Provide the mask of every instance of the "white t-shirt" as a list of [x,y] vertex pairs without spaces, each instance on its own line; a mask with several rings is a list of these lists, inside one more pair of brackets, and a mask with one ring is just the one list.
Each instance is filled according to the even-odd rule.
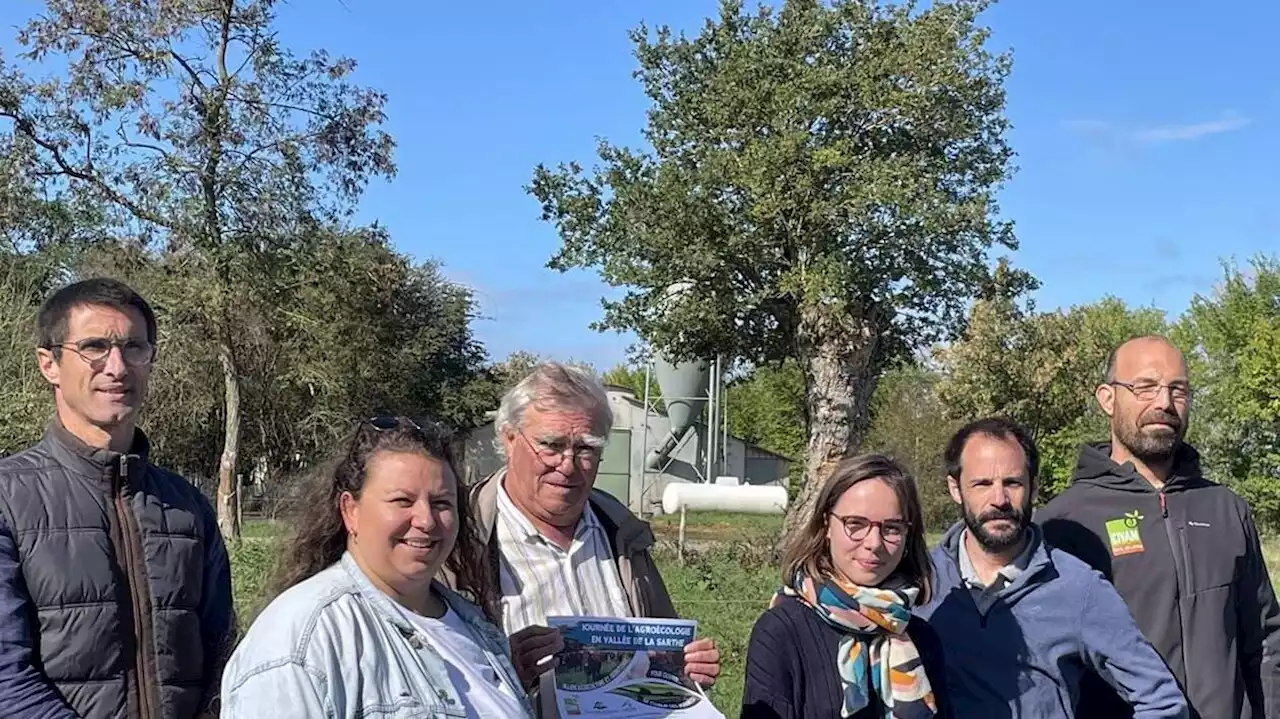
[[446,614],[439,619],[425,617],[401,607],[402,613],[429,637],[433,647],[440,653],[448,668],[449,677],[464,704],[468,719],[487,719],[499,717],[525,717],[528,713],[513,690],[492,667],[464,621],[446,604]]

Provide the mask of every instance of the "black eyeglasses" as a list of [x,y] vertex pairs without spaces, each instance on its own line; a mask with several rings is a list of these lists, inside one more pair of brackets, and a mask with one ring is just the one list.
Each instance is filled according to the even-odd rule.
[[156,347],[147,340],[132,338],[120,340],[101,337],[93,337],[80,340],[74,343],[62,343],[45,348],[57,347],[67,349],[75,353],[92,366],[97,367],[105,363],[113,348],[119,348],[124,362],[132,366],[146,366],[152,362],[156,354]]
[[878,527],[883,541],[888,544],[899,544],[906,535],[910,527],[910,523],[905,520],[891,520],[875,521],[856,515],[842,516],[834,514],[830,515],[840,521],[851,541],[858,542],[864,540],[869,534],[872,527]]

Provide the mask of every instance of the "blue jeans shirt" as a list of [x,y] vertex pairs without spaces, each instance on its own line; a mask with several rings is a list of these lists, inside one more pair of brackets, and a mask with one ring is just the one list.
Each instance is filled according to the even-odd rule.
[[[339,562],[282,593],[260,614],[228,662],[222,683],[222,719],[282,719],[286,717],[463,717],[466,713],[458,688],[450,682],[448,668],[425,635],[407,622],[388,596],[372,585],[347,552]],[[510,660],[508,640],[475,605],[437,582],[435,588],[466,624],[499,677],[509,683],[517,696],[525,696]]]

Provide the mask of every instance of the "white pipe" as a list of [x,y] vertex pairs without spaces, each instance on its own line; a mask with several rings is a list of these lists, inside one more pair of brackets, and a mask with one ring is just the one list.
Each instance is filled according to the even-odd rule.
[[787,488],[779,485],[728,485],[673,482],[667,484],[663,493],[662,504],[664,512],[670,514],[684,510],[695,511],[708,511],[712,510],[762,514],[784,514],[788,503]]

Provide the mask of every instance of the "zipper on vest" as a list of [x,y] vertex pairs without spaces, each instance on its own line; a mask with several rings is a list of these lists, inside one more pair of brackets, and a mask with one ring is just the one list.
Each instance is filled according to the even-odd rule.
[[135,681],[138,700],[139,716],[145,718],[152,716],[143,652],[148,651],[149,638],[144,630],[145,621],[141,614],[142,608],[136,576],[138,559],[135,554],[135,534],[133,524],[130,520],[132,513],[125,500],[124,491],[125,482],[128,477],[128,456],[123,454],[120,457],[117,477],[113,492],[121,530],[125,580],[129,589],[136,642],[134,654]]

